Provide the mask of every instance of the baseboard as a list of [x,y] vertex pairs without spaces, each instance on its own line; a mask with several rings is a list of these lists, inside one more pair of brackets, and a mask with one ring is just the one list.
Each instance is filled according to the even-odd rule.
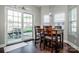
[[79,47],[72,43],[72,42],[65,40],[63,41],[67,43],[70,45],[74,48],[79,51]]
[[1,44],[0,47],[0,48],[5,47],[5,44]]
[[30,39],[28,40],[24,40],[24,42],[33,41],[35,39]]

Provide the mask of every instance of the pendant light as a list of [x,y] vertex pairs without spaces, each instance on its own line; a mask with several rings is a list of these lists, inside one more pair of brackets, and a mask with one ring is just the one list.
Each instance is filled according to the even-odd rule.
[[24,7],[23,5],[22,9],[25,10],[32,11],[32,9],[28,7]]
[[52,11],[50,10],[52,10],[50,5],[49,7],[49,16],[52,16]]

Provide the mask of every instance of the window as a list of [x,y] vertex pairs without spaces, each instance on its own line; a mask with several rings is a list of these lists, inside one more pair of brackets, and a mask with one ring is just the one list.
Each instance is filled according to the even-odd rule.
[[33,15],[29,14],[24,13],[23,16],[23,28],[24,32],[23,30],[24,34],[30,32],[32,32],[32,16]]
[[65,14],[63,13],[58,13],[60,14],[55,14],[54,19],[54,25],[57,26],[62,26],[62,28],[64,28],[64,24]]
[[[9,34],[8,38],[11,39],[16,39],[20,37],[20,35],[14,36],[10,36],[13,34],[15,34],[14,29],[16,30],[20,29],[21,30],[22,25],[21,27],[22,22],[21,24],[22,21],[21,20],[22,16],[21,15],[22,13],[21,12],[8,9],[8,29],[7,27],[8,31],[8,36]],[[20,31],[16,32],[17,33]]]
[[69,19],[70,25],[70,29],[71,27],[70,32],[73,33],[77,32],[77,8],[73,8],[70,12],[70,21]]
[[49,25],[50,23],[49,15],[44,15],[43,25],[44,24],[45,25]]

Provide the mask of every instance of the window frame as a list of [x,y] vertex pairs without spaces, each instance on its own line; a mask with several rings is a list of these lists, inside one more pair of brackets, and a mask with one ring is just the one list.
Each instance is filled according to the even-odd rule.
[[[70,27],[69,27],[69,31],[71,34],[75,34],[77,32],[77,7],[75,7],[73,8],[69,11],[69,25]],[[73,23],[75,23],[76,24],[75,26],[71,26],[74,25]],[[75,14],[73,14],[73,11],[76,11],[76,12],[74,12]],[[73,18],[74,15],[76,16]],[[76,10],[75,9],[76,9]],[[73,19],[74,19],[74,20]],[[74,29],[75,29],[75,30]]]
[[[48,15],[44,15],[43,18],[43,25],[48,25],[46,26],[50,25],[50,16]],[[48,19],[48,23],[47,21]],[[46,17],[46,18],[45,19],[45,17]]]
[[[62,29],[64,29],[64,25],[65,19],[65,13],[63,12],[61,13],[56,13],[54,16],[54,25],[57,26],[62,26]],[[56,16],[58,16],[59,15],[63,15],[62,19],[64,20],[62,21],[59,19],[56,20]],[[58,21],[57,22],[57,20],[58,20]],[[61,22],[60,23],[60,21],[61,21]]]

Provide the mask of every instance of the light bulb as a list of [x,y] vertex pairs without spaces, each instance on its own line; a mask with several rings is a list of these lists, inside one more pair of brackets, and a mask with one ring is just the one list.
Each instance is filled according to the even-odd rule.
[[49,12],[49,15],[51,15],[51,12]]

